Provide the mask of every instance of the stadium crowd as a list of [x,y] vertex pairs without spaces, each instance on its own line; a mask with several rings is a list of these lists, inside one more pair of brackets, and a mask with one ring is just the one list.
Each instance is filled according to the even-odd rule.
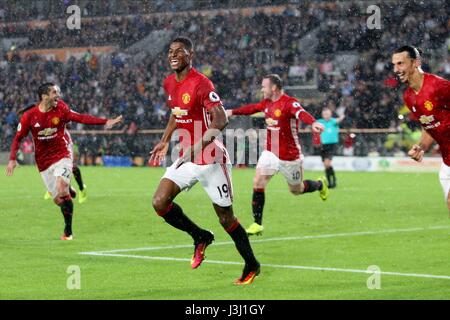
[[[439,2],[418,2],[411,6],[398,6],[395,1],[383,5],[382,29],[368,30],[366,4],[360,2],[336,2],[319,1],[306,4],[287,5],[281,14],[257,13],[251,16],[223,11],[216,15],[207,15],[197,18],[196,13],[183,14],[183,19],[172,15],[142,16],[141,8],[127,7],[115,16],[114,7],[101,2],[89,2],[94,7],[86,9],[86,16],[108,16],[84,23],[81,30],[68,30],[64,24],[52,21],[44,28],[31,30],[25,24],[6,23],[0,26],[0,37],[13,38],[27,37],[30,40],[21,47],[4,52],[0,58],[0,148],[3,151],[8,149],[18,121],[17,111],[36,100],[35,89],[41,82],[52,81],[60,85],[65,99],[76,111],[105,117],[123,113],[126,120],[123,128],[129,135],[134,135],[138,129],[161,128],[167,117],[161,85],[163,78],[169,74],[165,50],[155,57],[149,56],[137,62],[125,53],[125,48],[146,36],[151,30],[166,29],[192,38],[196,46],[195,66],[215,83],[227,109],[256,100],[255,93],[259,91],[260,78],[267,73],[279,73],[288,85],[296,75],[305,82],[315,81],[323,98],[311,100],[304,104],[307,109],[318,118],[323,105],[330,107],[336,114],[345,114],[344,128],[397,128],[401,124],[397,115],[402,104],[396,79],[391,76],[390,54],[399,43],[410,43],[428,50],[441,48],[449,36],[448,6],[440,9]],[[43,58],[31,55],[22,59],[16,52],[19,49],[55,48],[54,47],[95,45],[116,45],[120,48],[111,58],[101,63],[101,58],[89,51],[80,59],[70,58],[67,63],[43,60]],[[140,154],[138,139],[82,137],[80,144],[98,153]],[[313,56],[304,60],[299,39],[309,31],[319,27],[318,43]],[[333,57],[341,52],[357,52],[359,59],[350,70],[341,70],[333,63]],[[431,65],[424,64],[425,71],[432,71],[448,78],[450,73],[450,58]],[[22,17],[19,6],[7,6],[0,12],[0,22]],[[154,11],[178,11],[166,7],[165,1],[150,1],[147,7]],[[49,17],[60,17],[50,12],[37,10],[33,16],[42,20]],[[160,10],[154,10],[153,6],[161,5]],[[81,125],[71,129],[88,128]],[[268,59],[264,54],[270,52]],[[71,1],[65,1],[66,7]]]

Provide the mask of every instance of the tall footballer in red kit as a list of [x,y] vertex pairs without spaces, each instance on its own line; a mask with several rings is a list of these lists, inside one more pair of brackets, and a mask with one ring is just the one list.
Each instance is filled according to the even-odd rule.
[[449,212],[450,214],[450,101],[450,82],[447,80],[433,74],[423,72],[420,67],[421,65],[421,54],[419,50],[412,46],[403,46],[394,51],[392,58],[392,63],[394,68],[394,72],[399,78],[402,83],[406,83],[408,86],[403,95],[404,103],[420,123],[422,127],[422,135],[420,141],[409,150],[408,155],[413,159],[420,162],[423,158],[425,151],[429,149],[434,141],[439,145],[443,161],[439,174],[440,181],[443,189]]
[[284,93],[281,76],[275,74],[269,74],[262,79],[261,89],[264,99],[258,103],[246,105],[235,109],[227,110],[228,116],[241,115],[249,115],[260,112],[264,112],[267,129],[266,147],[258,160],[253,186],[252,207],[254,222],[246,231],[249,235],[261,234],[264,229],[262,222],[263,212],[265,201],[265,189],[270,180],[277,172],[281,172],[286,178],[290,192],[295,195],[318,191],[322,200],[326,200],[330,194],[325,177],[321,177],[318,181],[308,180],[303,180],[303,157],[298,136],[299,120],[311,126],[314,133],[321,133],[324,127],[310,114],[303,108],[298,100]]
[[188,217],[174,200],[181,191],[189,189],[199,182],[210,198],[221,225],[233,240],[238,251],[245,263],[241,277],[235,280],[235,284],[240,285],[251,284],[256,276],[260,273],[260,264],[255,257],[247,235],[234,213],[232,208],[233,194],[231,175],[231,164],[226,150],[218,138],[228,122],[225,110],[212,82],[205,76],[192,67],[192,61],[194,54],[192,41],[184,37],[178,37],[171,42],[168,53],[168,62],[174,73],[164,80],[164,89],[167,98],[166,102],[171,111],[171,115],[161,140],[152,150],[149,162],[162,160],[166,155],[172,134],[177,131],[182,148],[182,152],[175,162],[167,169],[153,197],[152,203],[156,213],[172,226],[190,235],[194,242],[194,252],[191,262],[191,268],[197,269],[205,258],[205,249],[215,240],[212,232],[201,228]]
[[11,177],[17,165],[16,156],[21,140],[31,132],[35,148],[35,158],[37,166],[46,187],[52,196],[55,204],[59,206],[63,215],[65,223],[64,233],[61,237],[62,240],[73,240],[72,227],[73,205],[70,187],[73,165],[71,143],[67,138],[66,129],[66,123],[73,122],[95,125],[104,125],[107,129],[122,121],[122,116],[109,120],[75,112],[61,99],[59,87],[53,83],[43,83],[38,89],[39,102],[24,111],[11,146],[10,158],[6,170],[6,175]]

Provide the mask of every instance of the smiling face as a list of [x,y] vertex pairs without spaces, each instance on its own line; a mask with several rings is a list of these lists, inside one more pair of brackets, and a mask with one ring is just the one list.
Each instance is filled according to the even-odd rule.
[[48,106],[52,107],[56,107],[58,101],[61,97],[60,87],[56,86],[57,85],[49,87],[47,94],[42,94],[42,101]]
[[407,51],[392,54],[392,63],[394,70],[394,72],[403,84],[409,82],[412,76],[416,71],[418,67],[420,67],[420,59],[412,59]]
[[183,43],[179,42],[172,42],[169,48],[168,57],[168,61],[170,66],[172,70],[178,73],[182,72],[186,67],[191,66],[192,59],[193,55],[193,51],[187,49]]

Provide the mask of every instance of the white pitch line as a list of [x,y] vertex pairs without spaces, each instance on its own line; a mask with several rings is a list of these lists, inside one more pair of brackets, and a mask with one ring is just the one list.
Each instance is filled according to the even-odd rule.
[[[251,240],[251,243],[259,243],[277,241],[290,241],[297,240],[320,239],[325,238],[346,237],[357,236],[372,235],[407,232],[422,231],[431,230],[450,229],[450,226],[433,226],[426,228],[416,228],[394,229],[390,229],[375,231],[365,231],[357,232],[339,233],[331,234],[313,235],[301,236],[283,237],[279,237],[263,239]],[[104,253],[137,252],[140,251],[151,251],[169,249],[190,248],[194,245],[190,244],[184,245],[176,245],[160,246],[148,247],[125,249],[107,250],[103,251],[83,252],[86,253],[95,253],[97,252]],[[214,246],[227,245],[234,245],[234,242],[230,241],[226,241],[224,242],[213,242]]]
[[[287,269],[297,269],[319,271],[344,272],[351,273],[357,273],[374,274],[374,272],[369,270],[351,269],[324,267],[305,266],[289,265],[267,264],[261,264],[262,267],[280,268]],[[192,259],[184,258],[179,258],[163,257],[151,256],[129,255],[108,253],[94,252],[90,253],[86,252],[84,253],[79,253],[85,255],[101,256],[114,257],[133,258],[150,260],[167,261],[171,261],[190,262]],[[409,277],[424,278],[443,279],[450,280],[450,276],[442,275],[421,274],[415,273],[410,273],[392,272],[380,271],[375,274],[397,276]],[[204,263],[234,265],[244,265],[240,262],[227,261],[209,260],[205,260]]]

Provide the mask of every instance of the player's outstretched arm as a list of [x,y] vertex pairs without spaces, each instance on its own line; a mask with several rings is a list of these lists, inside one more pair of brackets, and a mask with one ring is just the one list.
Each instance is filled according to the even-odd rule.
[[239,107],[235,109],[230,109],[226,110],[226,113],[227,117],[231,117],[237,115],[251,115],[260,112],[264,110],[262,103],[258,103],[254,104],[250,104]]
[[164,158],[167,153],[169,146],[169,142],[172,135],[176,128],[176,122],[173,115],[171,115],[170,118],[163,135],[160,141],[153,149],[150,153],[150,158],[148,162],[150,163],[153,161],[155,161],[159,163],[164,160]]
[[115,125],[122,122],[123,120],[123,116],[121,115],[113,119],[108,119],[105,125],[105,129],[110,129]]
[[86,124],[91,125],[105,125],[105,129],[109,129],[116,124],[121,122],[124,120],[123,119],[122,115],[119,116],[113,119],[108,119],[96,117],[88,114],[82,114],[72,111],[74,110],[69,110],[68,115],[68,120],[74,122]]
[[414,160],[418,162],[421,162],[423,158],[425,151],[426,151],[430,148],[434,141],[434,139],[424,130],[422,130],[422,135],[419,144],[414,144],[408,152],[408,155]]

